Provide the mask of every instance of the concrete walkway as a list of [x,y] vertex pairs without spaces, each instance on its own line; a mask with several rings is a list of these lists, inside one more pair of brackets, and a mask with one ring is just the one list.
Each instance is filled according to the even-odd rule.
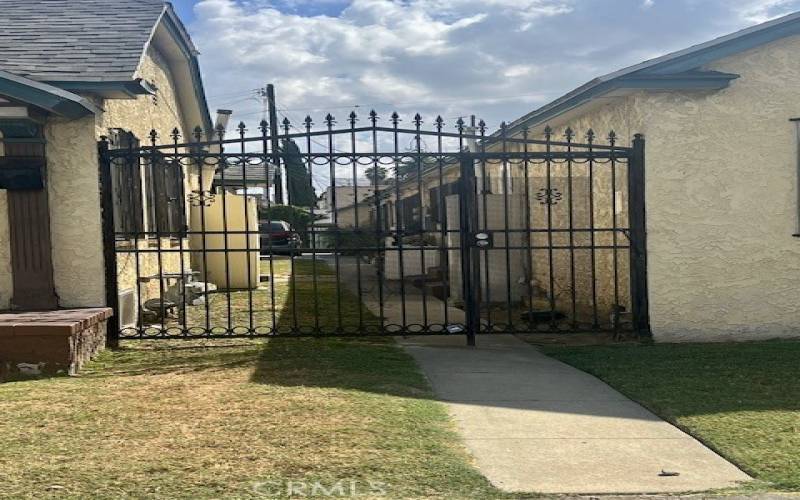
[[[700,491],[735,486],[738,482],[750,480],[748,476],[694,439],[628,399],[598,379],[544,355],[535,348],[510,335],[479,336],[477,348],[467,348],[463,337],[410,337],[397,339],[422,367],[438,396],[445,401],[480,471],[499,489],[514,492],[601,494],[606,493],[658,493]],[[680,474],[672,477],[660,476],[661,470]]]
[[400,281],[384,280],[382,284],[383,288],[383,301],[382,308],[378,289],[381,285],[376,276],[374,265],[361,262],[361,279],[357,281],[357,261],[354,257],[344,256],[339,258],[340,281],[355,294],[359,296],[359,284],[361,288],[361,300],[375,316],[383,316],[386,324],[406,326],[411,325],[442,325],[465,322],[464,311],[437,298],[430,293],[424,295],[420,289],[407,282],[402,290]]

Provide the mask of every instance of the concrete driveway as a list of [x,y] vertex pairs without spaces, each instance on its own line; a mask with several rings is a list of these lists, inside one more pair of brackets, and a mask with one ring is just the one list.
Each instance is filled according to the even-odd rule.
[[478,348],[467,348],[463,337],[409,337],[397,339],[417,361],[429,379],[438,397],[446,403],[480,471],[498,488],[511,492],[591,494],[689,492],[731,487],[751,478],[696,440],[622,395],[596,378],[544,355],[534,347],[510,335],[478,336]]

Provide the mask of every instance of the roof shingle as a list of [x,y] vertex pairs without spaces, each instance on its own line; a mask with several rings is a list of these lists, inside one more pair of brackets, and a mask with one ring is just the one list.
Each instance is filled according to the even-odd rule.
[[0,69],[38,81],[127,81],[133,78],[146,44],[166,5],[162,0],[40,0],[34,1],[0,0],[0,65]]

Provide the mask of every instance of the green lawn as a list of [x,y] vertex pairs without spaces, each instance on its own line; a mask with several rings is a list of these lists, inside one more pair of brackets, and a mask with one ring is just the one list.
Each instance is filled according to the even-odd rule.
[[[299,329],[303,330],[322,329],[333,331],[338,328],[354,333],[369,327],[377,330],[380,322],[343,283],[337,284],[334,267],[324,261],[307,258],[295,259],[293,272],[289,257],[262,258],[261,265],[262,274],[274,278],[261,284],[257,290],[210,293],[208,305],[188,306],[186,312],[186,328],[214,329],[218,333],[228,329],[244,332],[251,328],[260,333],[268,333],[273,324],[283,333]],[[167,327],[181,327],[183,322],[176,318],[167,322]],[[342,281],[349,278],[343,276]]]
[[[501,496],[473,467],[442,405],[432,399],[431,389],[411,358],[388,338],[335,339],[289,338],[265,340],[184,340],[126,341],[120,350],[103,353],[76,377],[0,383],[0,495],[4,498],[258,498],[324,496],[324,491],[370,497],[407,498],[491,498]],[[275,288],[255,291],[254,320],[260,325],[271,325],[274,310],[277,325],[336,325],[339,306],[348,324],[378,322],[351,292],[329,280],[319,282],[316,292],[310,279],[290,281],[288,261],[275,262]],[[230,323],[241,326],[249,323],[249,293],[232,292]],[[228,324],[227,297],[219,293],[209,308],[212,327]],[[195,306],[190,312],[191,324],[205,321],[205,307]],[[310,272],[311,261],[295,267],[296,278]],[[319,262],[319,276],[329,275],[332,269]],[[269,299],[274,289],[276,304],[273,310]]]
[[266,341],[128,341],[120,351],[102,353],[79,377],[0,383],[0,481],[3,498],[268,498],[285,495],[289,487],[310,493],[315,482],[325,488],[353,488],[370,497],[407,498],[491,498],[500,496],[472,466],[442,405],[431,399],[431,390],[411,358],[389,340],[277,339]]
[[697,437],[750,474],[774,489],[800,491],[800,342],[773,342],[730,344],[640,345],[589,347],[544,347],[546,353],[601,378],[625,394]]
[[335,269],[320,259],[314,259],[310,256],[302,257],[295,257],[293,262],[288,256],[273,256],[271,260],[269,256],[262,256],[261,263],[261,270],[262,274],[270,274],[270,265],[272,265],[272,271],[277,275],[289,275],[293,264],[294,266],[295,275],[312,277],[315,273],[318,276],[335,276]]

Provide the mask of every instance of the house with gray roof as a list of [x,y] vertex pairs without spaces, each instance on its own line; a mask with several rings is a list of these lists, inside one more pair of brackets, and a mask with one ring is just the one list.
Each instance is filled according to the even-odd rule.
[[[655,341],[688,341],[745,340],[800,336],[800,176],[798,169],[800,98],[800,13],[795,13],[598,77],[557,99],[514,120],[493,136],[542,138],[548,130],[555,140],[564,140],[569,129],[575,142],[587,142],[587,132],[593,129],[597,143],[604,143],[613,127],[619,145],[628,146],[636,133],[646,137],[645,201],[646,205],[646,253],[650,325]],[[549,257],[543,253],[527,263],[523,257],[520,267],[534,268],[534,280],[547,280],[548,259],[554,260],[556,289],[565,290],[570,286],[569,248]],[[612,216],[595,208],[591,215],[566,212],[570,204],[566,198],[554,210],[554,224],[594,224],[599,228],[611,227]],[[624,174],[613,188],[597,175],[591,188],[596,198],[615,195],[618,208],[627,204]],[[570,186],[587,185],[585,167],[571,174],[553,171],[552,186],[566,194]],[[586,262],[581,275],[596,277],[591,289],[602,291],[612,263]],[[511,191],[522,189],[521,172],[516,172]],[[617,222],[624,225],[624,209],[619,211]],[[573,261],[582,259],[580,251],[573,251]],[[537,190],[543,180],[531,179]],[[628,264],[619,260],[620,272]]]
[[[150,144],[150,129],[158,130],[161,140],[169,141],[174,128],[183,138],[190,138],[196,126],[208,131],[212,129],[198,64],[198,52],[170,3],[158,0],[120,0],[113,2],[113,13],[108,2],[97,0],[41,0],[34,2],[0,0],[0,118],[0,310],[28,310],[105,306],[115,299],[108,296],[104,273],[104,247],[101,210],[101,193],[98,183],[98,139],[108,136],[111,148]],[[113,180],[114,226],[142,232],[158,230],[176,234],[184,230],[186,207],[174,202],[178,195],[154,189],[147,168],[128,174],[115,173]],[[152,266],[145,256],[138,264],[119,259],[120,287],[137,287],[131,266]],[[186,185],[172,183],[173,189],[190,189],[195,175],[188,171],[181,176]],[[121,175],[131,175],[134,180],[123,189]]]

